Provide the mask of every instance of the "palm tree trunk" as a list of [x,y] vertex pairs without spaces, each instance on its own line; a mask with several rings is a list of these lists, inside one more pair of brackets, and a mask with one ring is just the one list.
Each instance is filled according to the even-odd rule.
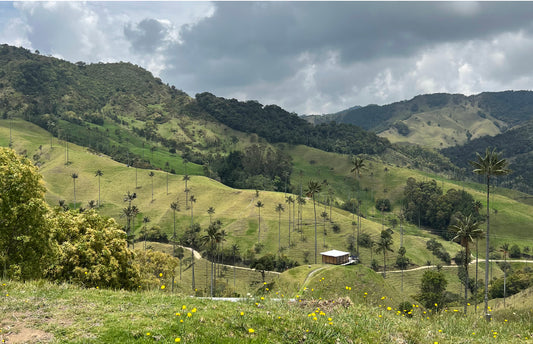
[[383,250],[384,256],[384,263],[383,274],[383,278],[386,278],[386,251],[385,249]]
[[314,243],[315,256],[314,263],[317,264],[317,227],[316,210],[316,206],[314,197],[314,193],[313,195],[313,199],[314,213],[314,234],[315,238]]
[[279,212],[278,227],[278,254],[281,255],[281,211]]
[[195,269],[194,254],[194,250],[191,246],[191,258],[192,276],[192,290],[195,291]]
[[468,294],[469,279],[468,266],[469,255],[468,244],[468,240],[465,247],[465,263],[464,261],[465,269],[465,286],[464,295],[465,299],[464,304],[464,313],[466,316],[467,312]]
[[214,270],[214,260],[212,256],[211,263],[211,291],[210,289],[211,299],[213,296],[213,286]]
[[484,301],[485,317],[487,321],[491,321],[491,316],[488,310],[488,292],[489,270],[489,248],[490,250],[489,243],[489,233],[490,225],[489,223],[490,219],[489,206],[490,188],[489,190],[490,182],[490,176],[491,175],[487,174],[487,218],[486,241],[486,246],[485,269],[485,290]]
[[100,195],[101,197],[100,189],[101,191],[100,186],[100,176],[98,176],[98,182],[99,194],[98,203],[98,207],[100,207],[101,202],[101,198]]
[[260,222],[261,218],[260,207],[258,207],[259,211],[258,224],[258,245],[260,242],[260,228],[261,220]]
[[[477,312],[477,304],[478,286],[478,258],[479,254],[478,247],[478,238],[476,238],[476,261],[475,288],[476,294],[474,298],[474,305],[475,303],[474,310],[476,314]],[[487,266],[486,269],[488,269]]]

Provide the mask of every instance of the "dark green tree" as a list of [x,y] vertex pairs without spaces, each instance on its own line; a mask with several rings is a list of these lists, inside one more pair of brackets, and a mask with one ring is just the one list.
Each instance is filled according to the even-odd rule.
[[426,270],[423,275],[421,280],[420,291],[415,298],[424,305],[427,309],[434,309],[437,311],[444,308],[444,293],[446,289],[447,285],[447,281],[444,275],[441,271],[437,270]]

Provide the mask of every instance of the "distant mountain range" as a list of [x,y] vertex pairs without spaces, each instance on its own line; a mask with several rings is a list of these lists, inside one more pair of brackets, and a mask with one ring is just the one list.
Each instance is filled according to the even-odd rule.
[[58,137],[66,138],[111,156],[116,160],[141,166],[164,167],[154,165],[156,160],[148,161],[143,152],[147,140],[200,165],[209,165],[214,156],[226,156],[240,139],[240,150],[257,140],[254,136],[270,144],[301,144],[327,151],[345,154],[366,154],[380,156],[395,164],[457,175],[461,168],[469,168],[467,163],[488,145],[498,148],[511,162],[514,174],[506,179],[505,184],[530,192],[533,182],[533,147],[532,143],[533,91],[488,92],[470,96],[440,93],[416,96],[412,99],[387,105],[355,106],[337,113],[319,116],[298,116],[275,105],[263,105],[255,101],[240,102],[234,99],[224,99],[208,93],[202,93],[192,97],[152,76],[150,72],[129,63],[94,64],[74,63],[33,53],[26,49],[0,45],[0,117],[5,118],[19,117],[34,122]]
[[333,121],[340,123],[354,124],[387,138],[392,142],[408,142],[439,149],[464,144],[473,139],[488,135],[493,136],[503,133],[532,119],[533,115],[533,91],[506,91],[504,92],[487,92],[476,95],[468,96],[442,93],[422,95],[417,96],[412,99],[381,106],[377,105],[370,105],[363,107],[355,107],[332,114],[320,116],[305,116],[306,119],[316,124]]

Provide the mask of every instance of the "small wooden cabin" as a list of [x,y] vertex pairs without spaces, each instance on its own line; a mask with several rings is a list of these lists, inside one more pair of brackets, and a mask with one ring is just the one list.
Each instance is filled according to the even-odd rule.
[[349,257],[350,253],[336,250],[332,250],[328,251],[319,253],[322,255],[322,263],[325,264],[330,264],[339,265],[344,264],[349,262]]

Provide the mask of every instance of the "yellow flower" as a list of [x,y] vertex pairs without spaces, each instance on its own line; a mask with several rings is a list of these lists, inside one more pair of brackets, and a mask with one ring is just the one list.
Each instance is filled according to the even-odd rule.
[[393,309],[389,306],[388,308],[387,306],[387,310],[390,311]]
[[162,290],[165,289],[165,285],[162,285],[161,288]]
[[174,341],[177,342],[181,342],[181,338],[177,337],[177,339],[176,337]]
[[160,272],[159,277],[163,277],[163,273],[161,273]]
[[241,311],[240,314],[242,316],[244,316],[244,312]]
[[248,332],[250,333],[254,333],[256,331],[252,328],[249,328]]
[[192,315],[189,311],[189,313],[187,313],[187,317],[192,317]]
[[180,319],[180,323],[183,323],[184,322],[183,319]]
[[147,332],[146,335],[149,336],[152,334],[149,332]]
[[195,308],[194,308],[190,311],[193,313],[194,313],[198,310]]
[[182,309],[185,310],[187,308],[186,305],[182,305]]
[[182,315],[178,312],[174,314],[177,316],[181,316]]
[[262,300],[264,300],[264,297],[259,298]]

